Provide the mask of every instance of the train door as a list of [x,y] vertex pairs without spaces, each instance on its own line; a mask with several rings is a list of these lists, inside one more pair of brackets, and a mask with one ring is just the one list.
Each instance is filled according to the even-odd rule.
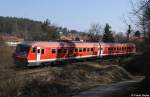
[[97,56],[100,56],[100,45],[98,45],[98,49]]
[[101,46],[100,51],[100,55],[103,56],[104,52],[104,47]]
[[36,60],[37,62],[40,61],[41,53],[41,48],[39,47],[37,47],[37,56]]

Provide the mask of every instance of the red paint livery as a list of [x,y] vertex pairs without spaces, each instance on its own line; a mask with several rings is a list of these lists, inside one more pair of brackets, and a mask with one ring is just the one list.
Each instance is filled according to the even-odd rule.
[[40,65],[41,63],[66,60],[71,59],[87,58],[94,57],[101,57],[109,55],[127,54],[132,54],[136,53],[136,48],[134,44],[128,43],[124,44],[118,43],[89,43],[79,42],[81,43],[75,42],[25,42],[18,45],[17,45],[15,54],[14,55],[14,59],[16,64],[19,65],[31,66]]

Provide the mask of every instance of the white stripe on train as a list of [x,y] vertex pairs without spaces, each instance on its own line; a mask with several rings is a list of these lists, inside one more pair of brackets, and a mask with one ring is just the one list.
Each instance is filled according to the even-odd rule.
[[101,54],[100,56],[96,55],[80,56],[75,57],[63,58],[59,58],[47,59],[43,59],[36,61],[38,60],[28,60],[29,63],[40,62],[46,62],[59,61],[71,59],[75,59],[84,58],[96,57],[100,57],[110,55],[118,55],[116,54],[120,55],[123,54],[121,55],[126,54],[131,54],[136,52],[131,52],[129,53],[120,53],[106,54]]

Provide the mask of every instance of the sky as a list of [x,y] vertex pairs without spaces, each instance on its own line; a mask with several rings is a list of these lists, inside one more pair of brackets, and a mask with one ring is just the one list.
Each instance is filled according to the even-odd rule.
[[40,21],[44,21],[44,20],[48,19],[53,23],[57,24],[59,26],[67,27],[67,28],[76,30],[81,31],[88,31],[88,28],[89,30],[91,24],[95,23],[99,23],[100,24],[105,25],[105,23],[109,23],[111,26],[113,31],[120,32],[125,32],[126,30],[126,26],[123,21],[123,17],[125,16],[125,17],[129,15],[129,13],[131,10],[131,6],[129,2],[129,0],[0,0],[0,16],[11,16],[27,18]]

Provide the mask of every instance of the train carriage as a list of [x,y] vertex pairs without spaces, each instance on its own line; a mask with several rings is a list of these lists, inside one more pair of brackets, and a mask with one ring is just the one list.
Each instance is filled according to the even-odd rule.
[[76,42],[25,42],[18,45],[17,45],[15,54],[14,55],[14,59],[16,64],[20,66],[20,65],[27,66],[32,66],[39,65],[42,63],[50,62],[67,60],[72,59],[77,59],[95,57],[101,57],[110,55],[127,54],[131,54],[135,53],[135,45],[133,44],[129,44],[111,43],[94,43]]

